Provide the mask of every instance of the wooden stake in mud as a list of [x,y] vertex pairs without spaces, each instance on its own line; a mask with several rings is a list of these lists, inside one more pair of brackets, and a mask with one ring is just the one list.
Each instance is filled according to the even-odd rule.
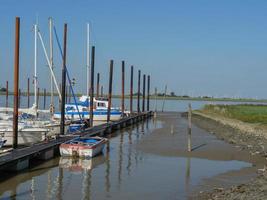
[[16,17],[15,36],[15,47],[14,66],[14,98],[13,123],[13,148],[16,149],[18,144],[18,97],[19,79],[19,52],[20,44],[19,46],[20,40],[20,18],[18,17]]
[[[8,94],[9,96],[8,92],[9,88],[8,87],[8,81],[6,81],[6,108],[8,108]],[[7,111],[6,112],[7,114]]]
[[99,86],[100,82],[100,73],[97,73],[97,85],[96,98],[99,98],[99,90],[100,84]]
[[93,108],[94,104],[93,100],[94,92],[94,73],[95,57],[95,46],[92,46],[91,61],[91,72],[90,87],[90,125],[92,128],[93,124]]
[[67,25],[65,22],[64,26],[64,30],[63,47],[63,57],[62,74],[62,87],[61,92],[62,96],[61,107],[61,114],[60,129],[60,133],[62,136],[65,132],[65,105],[66,87],[66,60],[67,36]]
[[28,77],[27,86],[27,106],[29,109],[30,105],[30,80]]
[[191,117],[192,119],[192,110],[191,105],[189,102],[188,109],[188,152],[191,152],[192,148],[191,140],[192,126]]
[[108,99],[108,103],[107,118],[107,122],[111,121],[110,120],[111,103],[112,93],[112,89],[113,73],[113,60],[111,60],[110,62],[110,66],[109,81],[109,86]]
[[138,87],[137,102],[137,112],[140,113],[140,86],[141,72],[142,71],[138,70]]
[[44,89],[44,95],[43,93],[44,97],[44,103],[43,101],[44,105],[43,103],[43,109],[47,108],[46,107],[46,89]]
[[143,90],[142,105],[142,112],[146,111],[145,110],[145,97],[146,83],[146,76],[144,73],[143,78]]
[[133,66],[131,66],[131,71],[130,86],[130,112],[132,115],[133,109]]
[[150,109],[150,75],[148,75],[147,80],[147,111],[151,110]]
[[121,93],[122,91],[121,100],[121,108],[123,114],[124,112],[124,91],[125,85],[124,87],[125,79],[125,61],[122,61],[122,88],[120,89],[122,89]]

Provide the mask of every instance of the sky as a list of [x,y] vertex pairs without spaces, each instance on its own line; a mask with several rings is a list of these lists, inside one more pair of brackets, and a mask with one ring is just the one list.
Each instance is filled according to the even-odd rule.
[[[0,0],[0,71],[0,85],[5,87],[5,81],[9,81],[12,89],[13,83],[15,16],[19,16],[21,21],[20,66],[20,89],[25,90],[27,86],[27,77],[33,78],[34,60],[34,38],[33,25],[38,17],[39,28],[44,38],[47,49],[49,44],[48,25],[48,18],[52,17],[62,44],[64,23],[68,23],[67,54],[67,66],[71,77],[76,79],[75,91],[86,93],[86,22],[91,24],[91,43],[96,49],[95,73],[100,72],[100,81],[106,92],[108,87],[109,60],[114,59],[114,93],[119,94],[121,89],[121,61],[126,60],[126,93],[129,93],[130,73],[130,66],[134,65],[134,90],[137,90],[137,71],[141,70],[142,74],[151,75],[151,92],[156,87],[162,93],[166,84],[169,92],[173,91],[178,95],[205,96],[224,97],[267,98],[267,33],[267,1],[263,0],[112,0],[18,0]],[[38,40],[38,84],[41,89],[45,88],[49,91],[49,72],[41,45]],[[62,63],[58,49],[54,41],[55,72],[58,81],[61,82],[61,73]]]

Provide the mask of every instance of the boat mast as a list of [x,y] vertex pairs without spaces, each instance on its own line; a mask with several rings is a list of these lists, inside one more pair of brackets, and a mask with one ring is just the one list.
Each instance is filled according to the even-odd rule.
[[86,45],[87,49],[87,60],[86,64],[87,72],[87,97],[89,96],[89,92],[90,88],[89,89],[90,77],[90,63],[89,65],[90,59],[89,61],[90,53],[90,26],[88,22],[87,24],[87,41]]
[[36,110],[37,112],[37,35],[38,29],[37,24],[38,23],[34,24],[34,107]]
[[41,34],[39,29],[38,31],[38,35],[41,42],[41,43],[45,56],[46,59],[50,70],[50,72],[52,76],[53,80],[54,83],[59,96],[59,100],[62,101],[62,98],[59,87],[57,83],[57,82],[54,72],[53,72],[51,64],[46,50]]
[[[53,72],[54,67],[53,60],[53,32],[52,34],[53,24],[52,17],[49,17],[49,27],[50,43],[50,64]],[[54,99],[53,94],[54,94],[53,77],[51,72],[50,80],[50,84],[51,88],[50,89],[50,96],[51,94],[50,101],[50,110],[52,114],[54,111]]]

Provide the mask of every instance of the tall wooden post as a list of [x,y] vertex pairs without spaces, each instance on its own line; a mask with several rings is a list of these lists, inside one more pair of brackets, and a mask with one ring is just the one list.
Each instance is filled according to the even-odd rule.
[[151,110],[150,109],[150,75],[148,75],[147,80],[147,111]]
[[108,99],[108,103],[107,118],[107,122],[111,121],[110,120],[111,104],[112,93],[112,89],[113,73],[113,60],[110,60],[110,66],[109,81],[109,86]]
[[64,30],[63,47],[63,57],[62,74],[62,85],[61,92],[62,96],[61,107],[61,114],[60,129],[60,133],[62,136],[65,132],[65,105],[66,87],[66,61],[67,39],[67,25],[65,22],[64,26]]
[[124,98],[125,84],[124,86],[125,80],[125,61],[122,61],[122,88],[120,89],[122,89],[121,93],[122,91],[121,100],[121,108],[123,114],[125,109],[124,104]]
[[28,77],[27,86],[27,106],[29,109],[30,105],[30,80]]
[[13,123],[13,148],[16,149],[18,144],[18,98],[19,80],[19,57],[20,39],[20,18],[18,17],[16,17],[16,21],[15,32],[16,30],[15,37],[15,47],[14,66],[14,100]]
[[[6,108],[8,108],[8,97],[9,93],[8,92],[9,88],[8,85],[8,81],[6,81]],[[7,110],[6,113],[8,112]]]
[[92,128],[93,124],[93,109],[94,101],[93,103],[94,89],[94,73],[95,57],[95,46],[92,46],[91,61],[91,77],[90,81],[91,79],[90,86],[90,125]]
[[133,66],[131,66],[131,70],[130,85],[130,112],[132,115],[133,109]]
[[140,110],[140,86],[141,72],[142,71],[138,70],[138,87],[137,102],[137,111],[139,114]]
[[46,107],[46,89],[44,89],[44,95],[43,93],[44,96],[43,109],[47,108]]
[[142,112],[146,111],[145,110],[145,97],[146,83],[146,76],[144,73],[143,78],[143,92],[142,105]]
[[97,85],[96,98],[99,98],[99,87],[100,77],[100,73],[97,73]]
[[188,109],[188,152],[191,152],[192,148],[191,140],[192,130],[192,124],[191,120],[192,116],[192,110],[191,105],[189,102]]

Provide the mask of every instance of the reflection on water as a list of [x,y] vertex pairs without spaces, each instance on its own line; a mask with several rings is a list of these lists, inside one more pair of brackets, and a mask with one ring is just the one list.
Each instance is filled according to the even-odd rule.
[[91,159],[67,158],[59,157],[41,164],[29,170],[12,177],[7,178],[2,180],[0,184],[0,197],[8,199],[85,199],[126,199],[130,197],[134,199],[186,199],[186,196],[192,186],[196,185],[204,178],[209,177],[231,170],[239,169],[249,165],[246,163],[233,161],[229,162],[221,161],[211,161],[202,159],[186,158],[164,157],[154,155],[146,154],[136,149],[136,144],[149,135],[153,129],[162,127],[161,122],[154,119],[148,121],[117,132],[109,137],[109,141],[104,149],[103,154]]

